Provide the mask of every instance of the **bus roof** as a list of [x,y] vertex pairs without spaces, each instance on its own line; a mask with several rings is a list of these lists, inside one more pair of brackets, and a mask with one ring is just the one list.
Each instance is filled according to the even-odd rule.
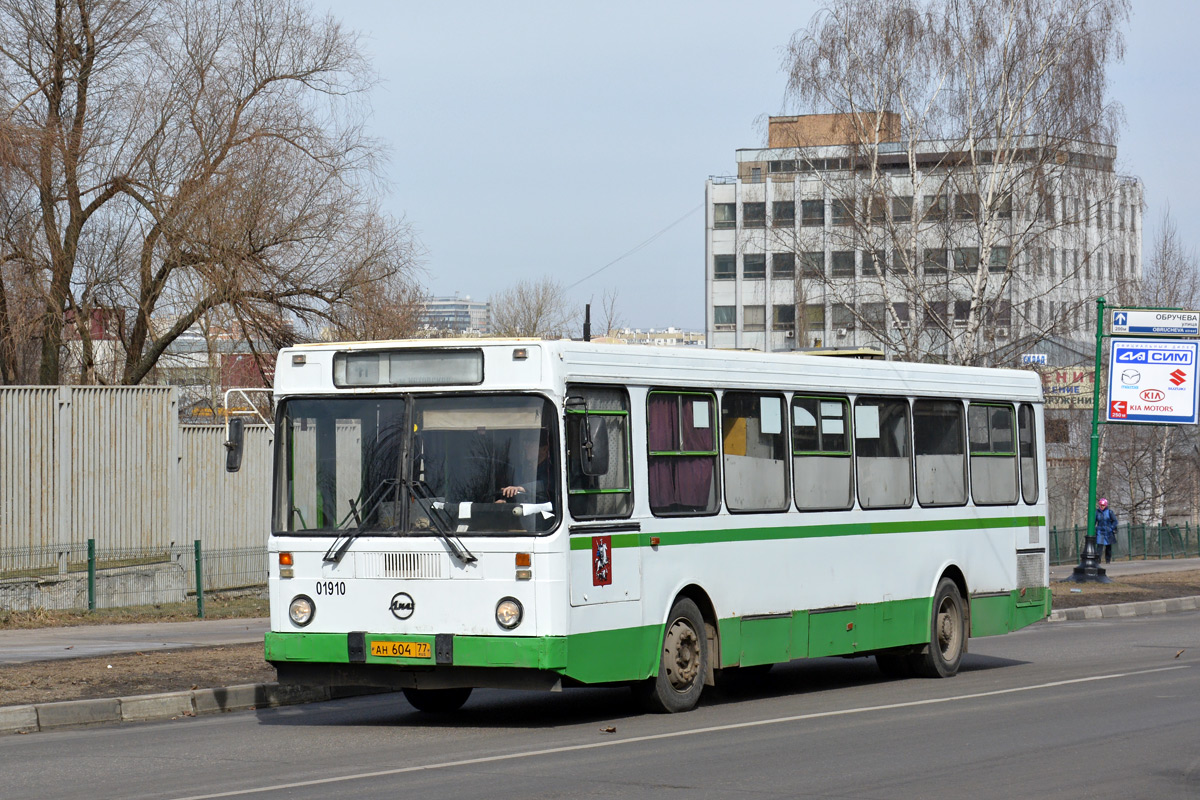
[[809,355],[797,352],[769,353],[639,345],[617,345],[565,340],[461,338],[306,344],[280,350],[275,376],[275,395],[304,393],[393,392],[400,388],[394,385],[339,388],[334,384],[333,361],[335,353],[368,353],[372,351],[481,351],[484,365],[482,383],[425,385],[419,390],[523,390],[544,389],[556,394],[568,382],[614,383],[670,387],[868,393],[949,396],[1041,402],[1042,394],[1040,375],[1028,370],[985,368]]

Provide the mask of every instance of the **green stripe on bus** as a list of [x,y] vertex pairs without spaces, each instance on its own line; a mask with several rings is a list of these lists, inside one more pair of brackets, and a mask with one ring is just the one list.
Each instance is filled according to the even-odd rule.
[[[1045,517],[1015,517],[1007,518],[964,519],[854,523],[839,525],[784,526],[767,528],[723,529],[703,531],[671,531],[654,534],[659,540],[659,545],[664,546],[744,541],[759,541],[924,532],[991,529],[1015,527],[1045,526]],[[631,535],[613,536],[612,547],[649,547],[649,533]],[[576,536],[571,539],[571,550],[587,550],[591,549],[590,536]]]
[[[911,598],[823,611],[802,610],[763,617],[735,617],[718,620],[721,668],[786,662],[798,658],[846,655],[926,643],[930,637],[931,598]],[[656,674],[662,626],[650,625],[553,637],[453,636],[453,664],[457,667],[510,667],[552,671],[587,684],[641,680]],[[971,636],[986,636],[1016,630],[1043,619],[1050,611],[1050,590],[1044,586],[1000,595],[969,599]],[[348,664],[348,636],[341,634],[267,632],[265,639],[265,654],[267,661]],[[390,664],[397,667],[434,666],[431,659],[401,659],[369,656],[371,641],[433,642],[433,635],[366,634],[367,664]]]

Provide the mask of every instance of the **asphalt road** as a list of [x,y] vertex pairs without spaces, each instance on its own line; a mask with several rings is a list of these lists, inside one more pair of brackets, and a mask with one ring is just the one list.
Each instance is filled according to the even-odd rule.
[[379,696],[254,712],[0,738],[0,794],[7,800],[69,796],[96,798],[557,798],[1012,798],[1197,798],[1200,789],[1200,611],[1139,618],[1043,624],[1009,636],[976,640],[956,679],[884,681],[869,660],[824,659],[778,667],[758,685],[735,692],[712,692],[693,713],[671,716],[636,715],[623,690],[571,690],[558,695],[478,691],[459,713],[436,719],[413,712],[400,696]]

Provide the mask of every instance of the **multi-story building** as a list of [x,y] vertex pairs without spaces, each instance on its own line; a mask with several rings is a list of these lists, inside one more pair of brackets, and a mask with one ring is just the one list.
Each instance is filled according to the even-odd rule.
[[424,301],[421,322],[422,326],[427,329],[452,333],[485,336],[491,334],[491,303],[471,300],[470,295],[460,297],[457,293],[454,297],[435,297]]
[[592,337],[592,341],[601,343],[620,344],[632,344],[662,346],[670,346],[705,347],[705,337],[703,333],[688,331],[673,327],[663,329],[651,329],[647,330],[624,328],[614,330],[607,336]]
[[706,334],[709,347],[776,351],[821,346],[882,348],[889,356],[1003,364],[1049,338],[1081,340],[1093,332],[1093,299],[1103,293],[1111,301],[1132,302],[1141,273],[1142,193],[1138,180],[1114,174],[1114,147],[1078,142],[1052,142],[1024,137],[1002,146],[979,141],[904,141],[896,115],[886,114],[879,144],[856,144],[843,115],[770,118],[768,148],[737,150],[737,175],[710,178],[706,184]]

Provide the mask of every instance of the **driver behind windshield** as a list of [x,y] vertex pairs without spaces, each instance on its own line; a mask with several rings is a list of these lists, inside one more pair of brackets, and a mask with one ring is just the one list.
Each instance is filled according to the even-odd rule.
[[529,437],[520,442],[515,451],[511,466],[513,485],[504,486],[500,491],[501,498],[495,502],[545,503],[550,501],[550,450],[547,430],[542,429],[536,439]]

